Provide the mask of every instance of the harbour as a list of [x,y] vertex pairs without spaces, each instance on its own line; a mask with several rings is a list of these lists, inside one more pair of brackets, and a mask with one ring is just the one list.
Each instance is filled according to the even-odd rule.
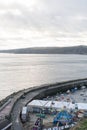
[[[56,91],[57,89],[59,93],[60,92],[63,92],[69,89],[71,89],[75,87],[76,85],[78,89],[79,88],[83,85],[84,86],[86,86],[87,84],[87,79],[81,79],[77,80],[64,82],[62,82],[55,84],[46,85],[41,87],[36,87],[38,88],[34,87],[32,90],[32,88],[30,89],[24,90],[18,93],[16,96],[14,94],[15,101],[11,111],[11,116],[12,128],[14,128],[14,130],[21,129],[19,130],[24,129],[25,129],[21,121],[20,120],[20,112],[22,107],[27,105],[27,104],[33,100],[38,99],[36,98],[40,99],[45,97],[49,95],[53,95]],[[25,97],[22,98],[22,94],[23,96],[25,93]],[[50,91],[47,91],[48,90]],[[42,94],[43,93],[45,94]]]

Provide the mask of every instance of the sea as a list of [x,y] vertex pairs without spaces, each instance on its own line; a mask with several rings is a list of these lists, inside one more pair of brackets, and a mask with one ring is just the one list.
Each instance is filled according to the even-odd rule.
[[0,54],[0,100],[11,94],[20,90],[36,86],[40,86],[41,85],[54,83],[58,82],[67,81],[75,79],[87,78],[87,55],[76,55],[70,54],[72,55],[66,54],[68,55],[60,54]]

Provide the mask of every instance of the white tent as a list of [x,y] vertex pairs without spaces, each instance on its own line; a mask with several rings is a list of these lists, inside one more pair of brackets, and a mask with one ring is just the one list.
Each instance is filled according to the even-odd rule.
[[32,101],[28,104],[28,108],[36,107],[39,108],[49,108],[62,109],[65,107],[68,109],[75,109],[76,104],[77,104],[78,108],[78,110],[87,110],[87,103],[81,103],[72,104],[72,102],[68,102],[58,101],[50,101],[38,100],[34,100]]

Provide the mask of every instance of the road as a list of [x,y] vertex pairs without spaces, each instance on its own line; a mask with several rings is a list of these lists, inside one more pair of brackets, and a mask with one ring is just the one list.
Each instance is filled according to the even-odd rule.
[[43,91],[41,90],[40,90],[36,92],[30,92],[27,94],[26,94],[24,99],[19,99],[16,103],[12,111],[12,122],[13,126],[12,124],[12,130],[24,130],[22,124],[20,120],[20,112],[23,106],[25,105],[30,101],[37,95],[41,92]]

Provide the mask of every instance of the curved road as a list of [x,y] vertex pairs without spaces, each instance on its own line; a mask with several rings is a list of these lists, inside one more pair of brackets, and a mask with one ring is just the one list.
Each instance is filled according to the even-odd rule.
[[37,90],[39,91],[30,92],[26,94],[24,99],[22,99],[20,98],[16,103],[14,106],[14,109],[13,107],[11,118],[12,116],[12,122],[13,126],[12,124],[12,130],[24,130],[22,124],[20,120],[20,116],[19,118],[21,108],[34,98],[36,96],[43,91],[41,90]]

